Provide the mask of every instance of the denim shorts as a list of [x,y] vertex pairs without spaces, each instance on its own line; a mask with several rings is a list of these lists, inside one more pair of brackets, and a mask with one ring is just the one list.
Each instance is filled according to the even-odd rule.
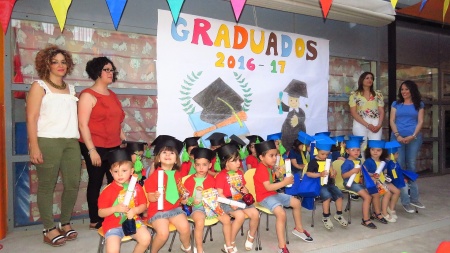
[[340,198],[343,198],[343,194],[336,185],[325,185],[321,187],[320,192],[320,197],[322,200],[326,200],[331,199],[334,201],[335,201]]
[[148,222],[151,223],[156,220],[159,219],[168,219],[172,217],[174,217],[178,215],[183,214],[185,215],[185,213],[180,206],[176,208],[168,211],[161,211],[157,212],[154,216],[149,219]]
[[[119,227],[113,228],[107,231],[108,232],[104,235],[105,241],[108,237],[113,236],[118,236],[121,240],[124,236],[125,237],[122,227],[121,226]],[[136,225],[140,224],[140,226],[144,226],[143,225],[142,221],[138,220],[136,221]],[[132,237],[135,235],[131,235]]]
[[191,217],[193,213],[197,211],[199,211],[205,214],[205,209],[203,205],[201,204],[197,206],[192,206],[192,210],[191,215]]
[[344,185],[345,189],[353,191],[357,193],[362,190],[365,189],[366,189],[364,185],[356,183],[353,183],[351,187],[347,187],[346,185],[348,180],[346,181],[344,181]]
[[281,193],[277,193],[277,194],[267,197],[260,202],[260,203],[263,207],[268,208],[272,213],[277,206],[288,207],[290,206],[290,201],[292,196],[290,195],[285,194]]

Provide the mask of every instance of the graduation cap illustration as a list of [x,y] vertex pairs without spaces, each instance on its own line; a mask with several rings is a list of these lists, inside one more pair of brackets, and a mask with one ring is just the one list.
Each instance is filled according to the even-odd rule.
[[206,139],[210,141],[212,147],[213,146],[219,146],[225,144],[225,142],[224,137],[227,135],[219,132],[216,132],[212,134]]
[[123,148],[118,148],[120,149],[116,149],[109,152],[107,156],[108,157],[108,161],[111,165],[117,162],[126,161],[131,161],[131,157],[127,151]]
[[159,141],[158,142],[155,146],[154,150],[154,154],[158,154],[161,149],[165,147],[170,147],[175,148],[178,153],[180,153],[183,147],[183,143],[179,140],[175,138],[170,136],[169,137],[166,137]]
[[231,143],[229,143],[224,145],[218,149],[217,148],[217,153],[220,160],[223,161],[225,160],[231,155],[238,151],[238,147],[235,145]]
[[290,97],[294,97],[299,98],[300,96],[303,97],[308,98],[307,90],[307,86],[305,82],[294,79],[287,85],[287,86],[284,90]]
[[201,111],[200,119],[208,123],[212,124],[216,124],[227,119],[231,117],[238,117],[237,113],[242,110],[242,104],[244,101],[241,96],[237,93],[220,78],[217,79],[196,95],[192,99],[203,108],[202,113]]
[[298,134],[298,140],[302,143],[306,145],[309,145],[312,141],[316,140],[313,137],[302,131],[301,130]]
[[230,140],[229,144],[233,144],[234,145],[238,147],[236,148],[241,148],[247,144],[242,140],[242,139],[237,136],[233,134],[233,135],[230,136]]
[[258,139],[260,143],[261,142],[265,141],[261,136],[257,135],[250,135],[245,137],[249,140],[249,145],[250,143],[254,143],[258,142]]
[[200,137],[190,137],[186,138],[183,142],[183,143],[187,149],[188,148],[194,146],[199,146],[198,141],[199,138],[200,140]]
[[215,157],[216,153],[213,151],[209,149],[205,148],[201,148],[197,147],[192,150],[191,153],[194,157],[194,159],[204,158],[210,161]]
[[126,141],[125,140],[126,146],[126,150],[130,155],[136,153],[134,152],[144,151],[144,145],[146,145],[146,143],[144,142]]
[[276,146],[274,141],[272,140],[267,140],[269,141],[265,141],[258,144],[255,144],[255,148],[258,155],[261,155],[262,153],[272,149],[276,149]]

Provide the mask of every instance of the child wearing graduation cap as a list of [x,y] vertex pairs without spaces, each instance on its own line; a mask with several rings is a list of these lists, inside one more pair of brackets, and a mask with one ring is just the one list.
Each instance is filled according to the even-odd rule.
[[[326,229],[333,229],[333,224],[330,215],[330,204],[332,200],[335,201],[336,211],[334,218],[341,226],[345,227],[349,224],[342,214],[343,200],[343,194],[335,184],[336,171],[330,165],[329,171],[325,170],[326,160],[330,153],[331,147],[335,142],[330,138],[326,136],[319,136],[315,137],[316,141],[317,155],[308,163],[307,176],[311,178],[315,178],[320,177],[321,186],[320,193],[320,197],[323,202],[323,216],[322,220]],[[324,179],[328,176],[328,181],[324,183]]]
[[331,148],[331,157],[332,161],[338,160],[342,160],[345,161],[347,154],[346,156],[345,149],[345,141],[344,143],[345,136],[343,135],[339,135],[341,136],[335,136],[330,138],[334,141],[335,141]]
[[276,217],[276,230],[278,241],[279,252],[284,253],[288,253],[289,251],[286,246],[285,230],[286,224],[286,213],[283,207],[293,207],[292,213],[294,218],[295,227],[292,233],[307,242],[311,242],[314,240],[307,231],[303,229],[301,219],[301,204],[298,199],[289,195],[281,193],[277,193],[277,190],[293,183],[295,177],[284,177],[281,182],[274,183],[274,176],[272,172],[272,169],[276,162],[277,158],[277,149],[274,141],[272,140],[255,144],[256,151],[260,160],[260,161],[254,175],[254,180],[256,200],[260,204],[271,211]]
[[[180,196],[178,190],[177,183],[182,181],[179,173],[180,163],[179,154],[183,146],[182,142],[171,136],[164,136],[159,138],[154,150],[156,155],[154,159],[155,172],[151,174],[144,184],[144,189],[147,195],[148,202],[148,209],[147,213],[148,223],[152,225],[156,233],[151,251],[158,252],[164,245],[168,238],[169,232],[169,223],[173,224],[180,235],[181,249],[184,252],[191,252],[190,237],[190,227],[185,214],[180,205]],[[158,171],[163,171],[162,175],[163,187],[164,191],[162,197],[158,190],[161,173]],[[158,200],[161,196],[163,200],[162,210],[158,210]]]
[[308,162],[308,153],[310,149],[310,143],[315,140],[309,135],[302,131],[300,131],[297,138],[294,142],[292,148],[289,153],[288,158],[290,158],[292,166],[291,170],[293,174],[302,172],[304,167]]
[[275,147],[276,145],[277,155],[277,163],[275,164],[275,168],[278,170],[280,170],[280,173],[284,174],[284,169],[285,169],[284,165],[285,165],[284,159],[287,158],[286,151],[286,150],[281,140],[282,138],[282,133],[281,132],[277,133],[271,134],[267,136],[267,141],[271,141],[270,140],[274,141]]
[[[243,172],[240,169],[239,159],[240,157],[237,147],[230,143],[223,146],[217,150],[221,163],[222,170],[216,177],[216,189],[218,190],[219,196],[244,203],[243,198],[244,194],[249,194]],[[222,204],[222,209],[235,219],[232,224],[232,232],[231,236],[232,246],[236,248],[235,242],[237,234],[239,231],[245,220],[246,216],[250,219],[248,232],[246,241],[244,245],[247,251],[252,250],[255,237],[259,221],[259,214],[256,208],[252,205],[247,205],[245,209],[239,207]]]
[[[215,150],[219,148],[226,143],[224,137],[227,135],[219,132],[216,132],[212,134],[206,139],[210,141],[210,149],[214,151]],[[221,169],[220,165],[220,161],[216,155],[211,162],[213,164],[208,172],[211,176],[215,177],[217,174]]]
[[[381,140],[368,140],[368,147],[365,151],[365,155],[366,159],[363,164],[363,167],[368,171],[370,175],[376,183],[379,189],[379,194],[372,195],[372,203],[374,211],[372,215],[372,219],[376,219],[382,223],[392,222],[396,222],[396,218],[395,218],[387,212],[388,206],[394,207],[398,200],[400,196],[400,190],[393,185],[388,183],[387,179],[384,173],[386,167],[383,167],[382,171],[378,174],[376,172],[382,161],[386,160],[387,154],[385,148],[385,141]],[[381,203],[381,212],[380,209],[380,199],[382,194],[383,196]]]
[[145,252],[150,243],[151,237],[149,231],[142,223],[138,215],[144,212],[147,207],[147,200],[144,191],[140,185],[136,184],[129,204],[125,205],[123,202],[128,189],[130,179],[134,171],[130,156],[124,149],[117,149],[109,153],[108,159],[111,165],[110,171],[114,181],[105,187],[101,193],[98,200],[98,216],[104,218],[102,227],[105,234],[106,252],[119,252],[120,248],[121,240],[125,235],[121,224],[127,219],[136,219],[136,233],[131,235],[137,242],[133,252]]
[[180,173],[181,177],[183,177],[187,175],[191,175],[195,173],[194,160],[193,156],[191,152],[194,148],[199,147],[198,140],[201,137],[188,137],[183,141],[184,147],[182,153],[182,164],[180,169]]
[[247,150],[249,154],[246,159],[247,169],[247,170],[256,168],[259,162],[259,160],[258,160],[255,148],[255,144],[257,144],[264,141],[264,140],[261,136],[255,135],[250,135],[245,137],[249,140],[249,142],[247,146]]
[[138,181],[141,186],[143,186],[147,174],[146,173],[149,168],[145,169],[144,166],[143,159],[144,151],[146,143],[142,142],[139,142],[125,141],[126,147],[125,149],[130,156],[133,164],[134,171],[138,176]]
[[[363,184],[361,176],[361,162],[359,159],[361,151],[360,150],[361,141],[359,138],[346,140],[346,153],[348,154],[348,158],[344,162],[341,167],[341,172],[344,183],[344,187],[349,190],[356,192],[363,200],[362,207],[362,225],[372,229],[377,229],[376,225],[372,223],[369,215],[370,209],[370,205],[372,197],[367,190]],[[354,175],[353,181],[350,182],[351,186],[347,186],[349,181],[353,176]]]
[[[196,250],[201,253],[204,252],[203,247],[203,232],[205,220],[208,218],[201,198],[197,197],[203,190],[207,190],[215,187],[215,179],[207,173],[212,165],[211,161],[216,155],[214,151],[204,148],[194,148],[191,152],[194,158],[194,164],[196,172],[190,176],[185,180],[184,185],[188,192],[192,193],[188,199],[187,204],[192,206],[192,211],[191,216],[194,221],[194,236],[196,244]],[[234,252],[231,242],[231,231],[232,225],[230,216],[224,213],[225,214],[216,214],[218,219],[222,224],[223,233],[225,242],[224,248],[226,252]]]

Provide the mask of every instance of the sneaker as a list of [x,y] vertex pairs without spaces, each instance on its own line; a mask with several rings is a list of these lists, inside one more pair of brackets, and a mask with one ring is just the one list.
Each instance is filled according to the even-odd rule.
[[411,208],[413,207],[409,204],[405,205],[403,205],[404,210],[409,213],[414,213],[415,212],[414,208]]
[[360,197],[358,196],[360,195],[351,194],[350,197],[350,199],[354,201],[358,201]]
[[276,252],[281,253],[289,253],[291,252],[287,249],[286,245],[284,248],[281,248]]
[[425,209],[425,207],[421,202],[417,201],[418,202],[410,202],[410,205],[414,206],[418,208]]
[[294,235],[300,238],[306,242],[313,242],[313,238],[310,235],[306,230],[303,230],[303,232],[301,232],[296,229],[295,228],[292,232]]
[[329,217],[323,217],[322,220],[324,224],[325,228],[330,230],[333,229],[334,226]]
[[398,218],[397,214],[396,216],[396,211],[392,211],[388,206],[387,210],[388,214],[392,216],[393,218],[397,220]]
[[335,214],[334,217],[335,220],[338,221],[341,226],[346,227],[348,226],[348,222],[347,221],[343,216],[344,215],[341,215]]

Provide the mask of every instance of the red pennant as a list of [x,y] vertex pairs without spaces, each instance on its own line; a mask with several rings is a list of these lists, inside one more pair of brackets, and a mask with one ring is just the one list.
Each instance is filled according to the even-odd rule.
[[327,16],[331,7],[332,3],[333,0],[320,0],[320,5],[321,3],[322,11],[325,19],[326,17],[327,19]]
[[16,0],[0,0],[0,22],[2,26],[4,33],[5,34],[6,34],[12,11],[15,4]]

